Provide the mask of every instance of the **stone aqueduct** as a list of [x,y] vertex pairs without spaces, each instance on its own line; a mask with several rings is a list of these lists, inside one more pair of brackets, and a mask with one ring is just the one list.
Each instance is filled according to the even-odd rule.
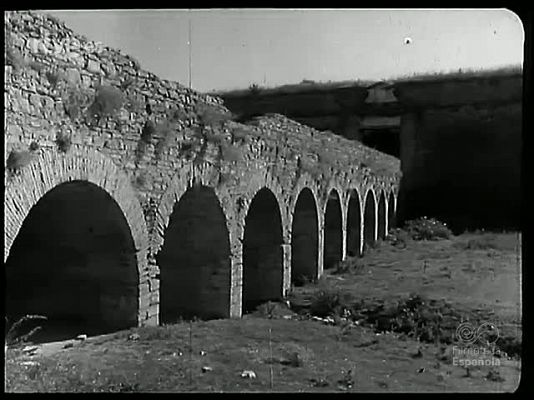
[[[86,322],[118,328],[171,322],[179,316],[195,315],[206,318],[236,317],[263,301],[283,298],[298,277],[318,278],[329,267],[351,255],[363,254],[364,244],[384,237],[394,220],[400,175],[398,160],[332,134],[321,133],[278,115],[265,116],[248,124],[226,121],[218,129],[205,128],[212,137],[194,138],[194,127],[200,123],[196,111],[201,104],[225,110],[220,100],[193,91],[143,71],[133,59],[77,35],[56,20],[38,13],[7,13],[6,38],[19,57],[5,63],[5,161],[15,152],[25,152],[29,161],[16,171],[5,168],[5,243],[4,258],[7,280],[7,311],[49,314],[61,318],[79,317]],[[67,103],[73,88],[93,99],[98,95],[98,87],[105,84],[123,89],[124,101],[118,114],[90,122],[68,110]],[[157,134],[139,158],[139,137],[149,119],[159,124],[170,110],[181,110],[186,117],[171,121],[172,131],[176,133],[160,155],[156,155]],[[57,138],[67,134],[73,145],[67,150],[58,150]],[[179,152],[186,142],[193,149],[190,157]],[[50,74],[61,74],[61,80],[51,83]],[[242,156],[229,158],[222,153],[234,151]],[[39,147],[27,150],[33,142]]]

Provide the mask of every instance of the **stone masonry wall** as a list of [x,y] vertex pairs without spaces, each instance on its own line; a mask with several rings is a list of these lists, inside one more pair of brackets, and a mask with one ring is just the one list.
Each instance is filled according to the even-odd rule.
[[[229,246],[230,286],[228,296],[228,316],[240,316],[242,311],[243,241],[247,212],[256,193],[264,187],[273,193],[280,210],[282,239],[281,243],[283,295],[289,290],[291,273],[291,230],[296,201],[300,192],[307,187],[313,194],[318,206],[318,256],[317,277],[322,273],[324,234],[324,213],[329,193],[335,188],[340,195],[343,218],[341,237],[345,238],[347,207],[350,189],[356,190],[363,199],[370,192],[385,191],[396,196],[400,173],[398,160],[351,141],[303,126],[280,115],[267,115],[243,124],[232,121],[220,99],[192,91],[177,83],[163,80],[142,69],[134,59],[74,33],[60,22],[48,16],[31,12],[10,12],[5,14],[5,188],[5,260],[9,257],[11,246],[31,208],[50,190],[66,181],[79,180],[91,182],[106,191],[122,210],[134,242],[138,279],[138,324],[158,324],[160,272],[156,256],[163,246],[168,225],[176,203],[190,187],[202,185],[212,189],[224,214]],[[19,154],[27,161],[13,168],[13,156]]]

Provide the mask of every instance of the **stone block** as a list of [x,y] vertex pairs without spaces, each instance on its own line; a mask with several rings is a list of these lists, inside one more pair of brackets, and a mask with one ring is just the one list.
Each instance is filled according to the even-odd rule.
[[87,63],[86,68],[89,72],[97,74],[101,72],[101,67],[100,62],[97,61],[92,59],[88,59]]

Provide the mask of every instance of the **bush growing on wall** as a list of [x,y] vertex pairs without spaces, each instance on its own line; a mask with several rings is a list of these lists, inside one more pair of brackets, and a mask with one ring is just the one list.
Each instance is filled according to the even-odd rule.
[[230,112],[226,112],[213,106],[202,104],[197,106],[196,111],[200,121],[202,129],[207,126],[216,127],[221,127],[227,121],[232,120],[232,115]]
[[241,149],[236,147],[234,147],[228,144],[222,144],[220,147],[220,151],[221,159],[230,162],[237,162],[243,160],[243,153]]
[[15,173],[19,171],[25,167],[30,164],[33,159],[33,154],[29,151],[20,151],[12,150],[9,155],[6,163],[6,167],[10,172]]
[[59,132],[56,136],[56,138],[55,142],[59,150],[64,153],[67,153],[70,148],[72,144],[71,138],[70,135],[63,133]]
[[5,37],[4,47],[5,55],[5,64],[13,67],[13,70],[17,71],[25,67],[26,61],[24,57],[20,51],[13,45],[13,39],[11,35]]
[[96,94],[93,102],[89,108],[89,110],[92,116],[102,117],[103,116],[109,116],[113,115],[122,107],[124,100],[122,92],[118,89],[112,86],[108,85],[102,85],[97,88]]
[[165,150],[176,136],[176,131],[172,125],[171,121],[167,119],[159,123],[156,127],[156,132],[159,137],[159,140],[156,146],[155,151],[156,158],[159,159]]
[[156,132],[156,128],[155,124],[151,121],[147,120],[144,125],[142,130],[141,137],[141,141],[145,142],[146,144],[150,143],[153,136]]
[[40,147],[38,143],[34,141],[30,143],[29,150],[33,152],[34,151],[40,150],[39,149]]

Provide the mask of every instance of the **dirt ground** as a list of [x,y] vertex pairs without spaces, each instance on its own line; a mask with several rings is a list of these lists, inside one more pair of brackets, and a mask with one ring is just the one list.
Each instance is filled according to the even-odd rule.
[[[381,331],[368,322],[312,318],[306,310],[298,310],[292,305],[315,299],[319,292],[333,289],[351,294],[354,300],[378,299],[393,302],[417,294],[428,300],[444,301],[461,315],[470,316],[472,325],[490,322],[498,328],[499,335],[521,343],[520,238],[516,233],[499,234],[464,234],[450,240],[409,242],[405,247],[383,242],[360,259],[358,268],[339,273],[330,270],[317,282],[294,288],[290,299],[291,309],[276,305],[240,319],[184,322],[169,326],[136,328],[103,336],[38,345],[32,356],[22,345],[7,349],[5,390],[9,392],[181,392],[185,391],[222,392],[256,391],[261,392],[458,392],[510,392],[517,388],[521,373],[520,353],[508,355],[494,350],[465,355],[458,352],[462,343],[444,343],[418,340],[413,335],[392,331]],[[486,364],[466,367],[466,362]]]

